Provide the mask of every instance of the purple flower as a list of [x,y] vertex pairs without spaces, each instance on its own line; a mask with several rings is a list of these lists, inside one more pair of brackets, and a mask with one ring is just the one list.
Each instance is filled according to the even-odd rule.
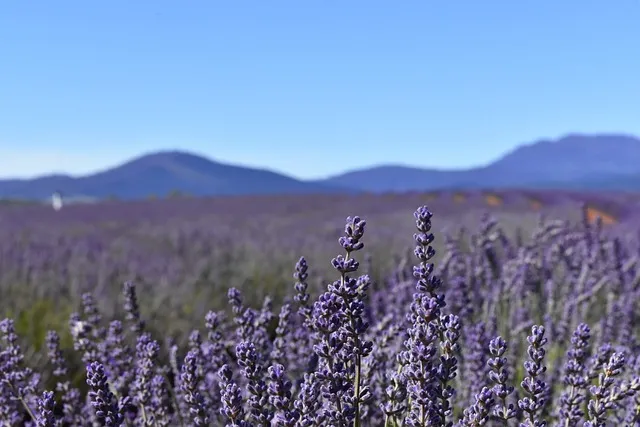
[[89,397],[97,419],[100,424],[104,426],[118,426],[122,424],[124,420],[122,412],[122,407],[118,405],[115,397],[110,390],[107,377],[105,373],[104,366],[98,362],[93,362],[87,366],[87,379],[86,381],[90,388]]
[[435,256],[435,250],[431,244],[434,240],[434,236],[430,231],[432,226],[431,219],[433,215],[426,206],[421,206],[414,214],[418,233],[414,234],[414,239],[417,244],[414,253],[420,262],[418,266],[413,267],[413,275],[417,279],[416,290],[420,293],[427,294],[437,302],[439,308],[445,307],[444,295],[438,295],[437,292],[440,288],[442,283],[440,278],[432,274],[435,265],[429,261]]
[[617,401],[627,397],[624,392],[622,395],[614,386],[615,378],[620,376],[625,365],[625,359],[623,354],[614,352],[609,359],[604,365],[598,377],[598,384],[589,387],[589,391],[592,397],[587,406],[589,419],[584,425],[584,427],[598,427],[607,425],[607,413],[613,408]]
[[208,368],[212,371],[217,373],[217,372],[227,361],[227,357],[224,346],[224,338],[221,331],[221,327],[224,316],[220,313],[209,311],[205,317],[205,326],[208,330],[207,337],[210,345],[209,348],[209,355],[210,355]]
[[53,374],[56,377],[63,377],[67,375],[67,367],[66,362],[64,358],[60,349],[60,339],[58,333],[54,331],[48,331],[46,338],[47,353],[51,364],[54,367]]
[[466,334],[464,360],[462,378],[464,382],[465,386],[462,391],[464,392],[464,401],[471,405],[477,401],[476,395],[483,387],[487,372],[487,355],[489,339],[487,337],[485,323],[481,322],[476,324],[465,325]]
[[396,417],[401,416],[407,408],[406,403],[407,394],[406,381],[402,372],[395,372],[389,376],[390,378],[390,383],[385,389],[382,397],[383,401],[380,405],[380,409],[384,413],[386,422],[392,422],[395,424]]
[[38,427],[52,427],[56,426],[56,418],[54,414],[55,402],[54,397],[54,393],[50,391],[46,391],[42,393],[42,397],[38,399],[38,407],[39,415],[37,418],[37,423]]
[[364,247],[362,241],[366,222],[357,216],[346,218],[345,235],[339,238],[339,243],[346,252],[345,256],[339,255],[332,260],[332,267],[340,273],[340,279],[328,285],[327,292],[323,293],[314,305],[311,325],[315,333],[316,343],[313,347],[321,362],[315,377],[322,382],[322,394],[330,403],[324,410],[327,418],[332,423],[338,425],[351,423],[353,419],[358,426],[361,418],[361,406],[371,398],[371,393],[362,376],[363,358],[371,354],[373,343],[364,337],[370,327],[364,317],[365,311],[364,301],[371,281],[367,275],[355,279],[348,274],[358,271],[359,263],[350,255]]
[[189,411],[193,424],[197,426],[206,426],[209,422],[209,417],[203,396],[198,389],[198,384],[200,380],[198,373],[198,350],[191,349],[185,358],[182,370],[180,383],[184,399],[189,408]]
[[130,322],[132,331],[137,334],[142,332],[145,327],[145,323],[141,319],[135,284],[130,281],[126,281],[123,286],[123,293],[125,300],[124,308],[126,313],[126,320]]
[[299,415],[297,427],[309,427],[323,425],[326,421],[326,416],[324,411],[322,411],[322,402],[320,390],[320,383],[314,374],[304,374],[304,378],[300,388],[299,397],[294,401],[294,406]]
[[237,336],[241,341],[252,340],[255,334],[255,323],[257,316],[256,312],[252,309],[248,307],[245,307],[242,300],[240,291],[234,287],[228,290],[228,300],[235,316],[234,321],[237,326]]
[[451,400],[456,392],[449,383],[457,377],[458,363],[457,355],[459,351],[459,346],[458,342],[461,332],[461,325],[458,316],[450,314],[442,317],[441,322],[444,337],[440,344],[441,353],[440,360],[440,364],[437,369],[436,374],[440,382],[440,387],[437,388],[440,410],[440,418],[445,425],[450,425],[445,420],[452,415],[453,411],[451,404]]
[[271,355],[271,360],[275,363],[282,365],[287,364],[287,338],[290,334],[291,312],[291,307],[289,303],[284,303],[281,308],[278,320],[278,324],[275,331],[276,332],[276,336],[273,341],[273,349]]
[[[445,418],[451,414],[449,399],[453,394],[453,389],[448,386],[448,381],[454,378],[457,367],[457,360],[454,354],[457,350],[457,342],[460,332],[459,319],[455,316],[441,318],[441,310],[446,306],[444,295],[437,293],[442,281],[432,273],[435,266],[429,261],[435,256],[435,250],[431,245],[435,237],[430,233],[432,213],[423,205],[414,214],[418,231],[414,236],[416,247],[414,253],[420,264],[413,268],[413,275],[417,279],[416,288],[407,318],[411,325],[408,331],[408,337],[405,343],[405,351],[399,356],[408,382],[407,388],[411,401],[410,410],[404,421],[410,426],[449,425]],[[438,342],[441,338],[443,353],[438,364]]]
[[248,427],[251,425],[244,420],[245,413],[243,407],[243,401],[241,391],[237,384],[233,381],[231,368],[227,365],[223,365],[220,369],[218,374],[220,378],[220,384],[222,407],[220,410],[220,414],[224,416],[230,422],[226,424],[226,427]]
[[92,337],[92,326],[89,322],[82,320],[78,313],[73,313],[70,317],[69,324],[70,330],[74,345],[74,349],[82,354],[82,361],[87,364],[93,361],[100,360],[101,356],[98,351],[98,347],[95,341]]
[[571,347],[567,353],[564,376],[564,383],[567,388],[562,393],[560,401],[560,418],[564,425],[568,427],[575,427],[582,418],[583,412],[581,408],[586,396],[586,391],[588,383],[585,364],[587,359],[587,352],[591,335],[588,325],[584,324],[580,324],[574,332],[571,338]]
[[113,320],[109,325],[106,338],[100,345],[104,366],[111,380],[112,385],[116,393],[121,396],[127,394],[131,383],[135,377],[135,371],[133,362],[134,358],[134,353],[125,342],[124,331],[122,323],[117,320]]
[[284,427],[294,427],[299,417],[299,415],[295,409],[292,409],[292,395],[291,393],[292,383],[286,378],[284,366],[277,364],[268,368],[268,372],[270,381],[268,387],[269,401],[276,411],[274,420],[277,426]]
[[546,384],[542,378],[547,366],[543,365],[545,354],[544,346],[547,342],[545,335],[545,328],[542,326],[534,325],[531,330],[531,334],[527,339],[529,343],[528,349],[528,353],[530,360],[525,361],[524,365],[527,375],[522,382],[522,387],[528,396],[523,398],[518,401],[518,406],[525,414],[526,423],[522,426],[531,427],[545,427],[547,422],[540,419],[539,413],[544,403],[542,396],[546,389]]
[[167,383],[163,375],[158,374],[152,378],[150,386],[151,396],[149,404],[152,415],[151,420],[155,426],[164,427],[169,426],[172,419],[170,411],[172,404],[170,393]]
[[87,325],[92,335],[96,342],[104,339],[106,331],[104,327],[101,327],[102,317],[97,306],[97,302],[91,293],[84,293],[82,296],[82,305],[83,311]]
[[[9,319],[5,319],[0,322],[0,332],[4,346],[0,352],[0,384],[2,387],[2,401],[0,401],[0,406],[5,407],[7,411],[8,416],[13,417],[19,409],[18,403],[33,417],[34,412],[30,404],[33,400],[34,394],[40,377],[24,364],[24,355],[18,342],[18,337],[16,333],[13,320]],[[13,399],[14,403],[10,403]]]
[[160,346],[157,342],[152,340],[148,334],[143,334],[138,337],[136,349],[136,373],[135,380],[132,385],[133,398],[134,402],[140,409],[145,424],[151,424],[152,420],[153,412],[150,406],[151,396],[151,382],[153,377],[155,364],[157,360],[160,350]]
[[513,386],[508,385],[509,373],[507,366],[507,360],[504,356],[507,350],[507,343],[502,337],[498,337],[490,341],[489,351],[493,357],[489,359],[487,363],[490,369],[489,376],[490,380],[494,383],[493,392],[495,396],[500,403],[500,406],[495,406],[493,414],[506,422],[510,419],[516,417],[516,412],[513,403],[508,402],[508,397],[514,390]]
[[475,401],[473,405],[464,411],[463,419],[461,423],[463,426],[470,427],[477,427],[486,425],[489,421],[491,416],[491,411],[495,404],[495,401],[492,389],[484,386],[481,391],[474,396]]
[[260,426],[269,427],[273,414],[268,405],[267,386],[263,378],[264,374],[260,356],[252,342],[242,342],[236,346],[236,352],[238,361],[238,365],[242,370],[244,377],[248,380],[247,389],[250,395],[249,400],[250,414],[256,424]]
[[308,265],[305,258],[302,256],[296,264],[293,276],[296,281],[294,286],[296,293],[293,300],[298,303],[299,308],[298,313],[305,322],[309,321],[312,313],[308,303],[310,296],[307,291],[308,289],[308,285],[306,281],[308,277]]
[[[404,366],[404,374],[408,380],[407,388],[411,404],[409,413],[404,421],[411,426],[439,425],[441,423],[439,409],[437,402],[437,388],[438,384],[436,359],[437,351],[438,327],[435,322],[416,321],[409,331],[409,337],[405,342],[406,350],[401,355]],[[431,300],[433,304],[433,309],[438,310],[438,304],[435,300]]]

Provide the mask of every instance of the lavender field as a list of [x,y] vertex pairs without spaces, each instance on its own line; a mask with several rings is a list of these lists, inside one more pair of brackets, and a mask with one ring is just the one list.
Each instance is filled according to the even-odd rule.
[[70,205],[55,213],[49,205],[0,205],[0,309],[3,320],[0,324],[0,426],[83,426],[513,426],[640,426],[640,344],[636,324],[640,286],[639,194],[608,195],[514,190],[501,192],[446,192],[350,196],[194,198]]

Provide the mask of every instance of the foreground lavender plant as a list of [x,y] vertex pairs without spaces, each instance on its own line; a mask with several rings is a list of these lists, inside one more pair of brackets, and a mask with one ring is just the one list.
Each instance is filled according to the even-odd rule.
[[42,397],[38,401],[38,407],[39,415],[37,418],[37,425],[40,427],[52,427],[56,426],[56,418],[54,414],[55,402],[54,397],[54,393],[50,391],[44,391]]
[[147,335],[141,335],[138,339],[136,353],[136,357],[137,361],[136,365],[136,378],[132,388],[134,395],[134,403],[140,408],[143,424],[148,425],[153,425],[153,410],[151,406],[151,385],[153,374],[154,366],[160,351],[160,346]]
[[284,368],[282,365],[277,364],[268,368],[270,382],[268,387],[269,397],[269,401],[277,411],[275,418],[275,422],[277,426],[288,427],[294,427],[299,417],[298,411],[292,408],[291,382],[286,378]]
[[87,379],[86,381],[90,388],[89,397],[91,400],[91,404],[94,408],[96,417],[100,424],[104,426],[118,426],[122,424],[124,420],[122,412],[122,406],[119,406],[117,401],[110,389],[103,365],[98,362],[93,362],[87,366]]
[[542,380],[542,376],[546,371],[546,366],[542,365],[545,355],[544,345],[548,342],[545,336],[545,327],[536,325],[531,328],[531,335],[527,338],[529,343],[528,352],[530,360],[526,361],[524,364],[527,375],[522,383],[522,387],[528,396],[518,401],[519,408],[524,412],[526,421],[525,425],[529,427],[544,427],[547,423],[540,418],[540,411],[544,402],[542,396],[546,387],[546,383]]
[[241,391],[235,382],[233,381],[231,368],[227,365],[223,365],[219,371],[222,407],[219,412],[229,421],[226,425],[226,427],[247,427],[251,424],[245,422],[244,417],[243,401]]
[[[447,319],[448,327],[442,326],[441,310],[446,306],[444,296],[436,293],[441,285],[440,279],[432,274],[434,266],[430,261],[435,255],[435,251],[431,245],[435,237],[430,233],[432,213],[425,206],[415,211],[416,225],[419,232],[413,236],[417,244],[415,254],[420,262],[413,270],[413,274],[418,280],[408,320],[412,324],[408,331],[408,338],[405,342],[406,351],[400,355],[408,382],[408,388],[411,404],[409,413],[404,420],[409,426],[450,425],[445,418],[450,414],[448,400],[453,393],[446,383],[454,376],[456,362],[453,354],[459,333],[458,319],[454,316]],[[451,328],[447,344],[443,342],[444,358],[444,369],[440,370],[437,361],[438,340],[444,338],[444,330]]]
[[514,390],[513,386],[508,385],[509,373],[507,366],[507,360],[504,356],[507,350],[507,344],[502,337],[498,337],[490,342],[490,351],[493,358],[489,359],[488,364],[491,369],[489,377],[495,385],[493,391],[499,403],[494,409],[494,415],[505,422],[516,417],[516,413],[514,405],[508,399]]
[[33,409],[29,402],[32,398],[39,380],[39,376],[33,373],[32,370],[24,365],[24,355],[18,343],[18,337],[16,333],[13,320],[9,319],[5,319],[0,322],[0,332],[4,346],[0,354],[0,364],[1,382],[3,394],[2,409],[7,410],[3,414],[7,422],[14,422],[18,417],[19,405],[21,405],[31,418],[36,419],[35,414]]
[[567,360],[565,368],[565,377],[564,382],[568,389],[563,392],[561,399],[560,415],[562,423],[566,427],[575,427],[584,414],[581,408],[586,396],[586,390],[588,383],[585,366],[590,336],[590,330],[587,324],[580,324],[576,329],[572,336],[571,341],[572,345],[567,355]]
[[241,342],[236,348],[239,366],[242,370],[247,381],[247,390],[250,395],[248,402],[250,407],[250,414],[255,423],[260,426],[269,426],[272,418],[273,414],[268,405],[267,385],[264,379],[263,367],[260,360],[260,355],[258,354],[254,344],[250,342]]
[[124,308],[126,312],[126,318],[131,324],[131,330],[135,333],[140,333],[144,330],[145,324],[144,320],[141,319],[135,285],[131,281],[126,281],[123,287],[123,292],[125,300]]
[[472,406],[464,410],[464,416],[461,422],[462,426],[473,427],[485,426],[490,420],[491,411],[495,403],[494,395],[492,390],[486,387],[485,387],[474,397],[475,402]]
[[204,399],[198,388],[198,383],[200,379],[197,372],[198,356],[198,351],[192,349],[185,358],[181,376],[181,385],[185,401],[189,407],[192,423],[197,426],[204,426],[208,425],[209,421]]

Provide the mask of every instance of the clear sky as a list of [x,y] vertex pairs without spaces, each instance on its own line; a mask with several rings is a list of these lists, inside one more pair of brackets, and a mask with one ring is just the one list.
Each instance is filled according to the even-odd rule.
[[138,155],[161,149],[185,149],[221,161],[270,168],[303,178],[321,177],[349,169],[384,163],[449,168],[487,163],[519,144],[545,137],[555,138],[568,133],[622,132],[640,135],[640,0],[500,0],[414,1],[338,0],[181,0],[16,0],[2,2],[0,13],[0,177],[25,177],[54,172],[80,174],[118,164]]

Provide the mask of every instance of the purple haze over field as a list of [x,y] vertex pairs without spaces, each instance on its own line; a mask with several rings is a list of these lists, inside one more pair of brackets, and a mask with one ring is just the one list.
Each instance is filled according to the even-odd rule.
[[[3,292],[0,308],[8,317],[0,323],[0,421],[15,427],[32,417],[41,426],[82,425],[89,419],[94,425],[321,426],[494,426],[507,422],[525,425],[633,425],[640,421],[636,410],[640,381],[637,321],[640,272],[637,267],[640,239],[629,231],[637,222],[637,196],[563,192],[508,191],[502,192],[445,192],[369,195],[196,198],[70,205],[57,212],[39,205],[8,205],[0,207],[0,282]],[[350,216],[344,221],[344,214],[364,212],[367,217]],[[411,206],[420,206],[411,218]]]

